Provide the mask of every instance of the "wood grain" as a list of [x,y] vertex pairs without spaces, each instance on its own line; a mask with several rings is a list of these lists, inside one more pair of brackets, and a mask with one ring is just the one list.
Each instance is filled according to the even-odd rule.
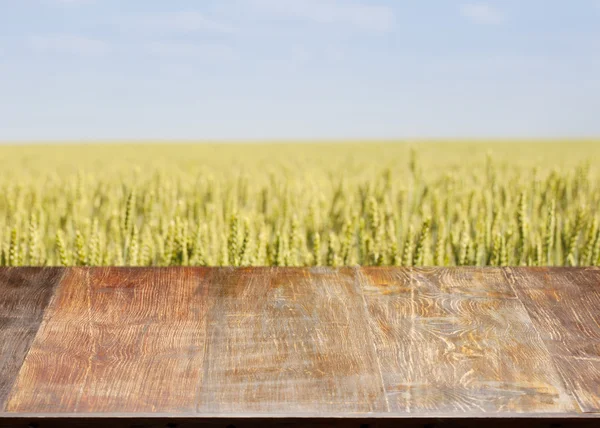
[[156,269],[114,268],[100,269],[72,268],[65,278],[20,372],[7,405],[8,412],[177,412],[194,411],[198,386],[202,380],[205,345],[205,318],[207,306],[207,269]]
[[527,269],[506,268],[507,277],[527,309],[540,335],[550,352],[564,380],[574,392],[581,407],[588,412],[600,412],[600,270],[595,268],[549,268]]
[[269,424],[299,415],[319,424],[336,414],[355,427],[354,417],[410,418],[418,424],[434,416],[446,421],[465,417],[531,415],[600,418],[600,270],[589,268],[238,268],[16,268],[0,269],[0,425],[11,418],[27,427],[24,414],[62,417],[66,424],[103,415],[157,416],[147,426],[166,426],[168,415],[196,416],[220,427],[228,417],[241,427],[252,417],[268,417]]
[[37,332],[54,290],[63,274],[63,268],[0,268],[0,413],[4,408],[5,402],[8,396],[26,355]]
[[600,413],[600,361],[597,359],[584,359],[573,357],[555,357],[555,363],[567,386],[573,393],[584,412]]
[[362,268],[359,276],[371,317],[371,326],[380,361],[391,411],[417,413],[437,411],[465,413],[476,412],[560,412],[577,410],[523,306],[499,269],[481,268],[447,269],[443,268],[401,269]]
[[260,269],[221,269],[211,285],[210,295],[214,302],[209,315],[207,360],[198,409],[203,412],[270,412],[274,413],[305,412],[383,412],[387,411],[379,367],[368,329],[364,303],[355,283],[353,269],[336,270],[325,268],[304,269],[288,268],[264,268]]

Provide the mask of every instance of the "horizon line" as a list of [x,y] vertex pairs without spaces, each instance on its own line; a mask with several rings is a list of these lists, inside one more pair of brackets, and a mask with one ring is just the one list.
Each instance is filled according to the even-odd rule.
[[319,144],[400,143],[480,143],[542,142],[591,142],[600,143],[600,135],[585,137],[564,136],[542,137],[484,137],[419,137],[365,138],[233,138],[230,139],[212,138],[116,138],[46,139],[0,140],[0,146],[52,145],[62,145],[127,144],[226,144]]

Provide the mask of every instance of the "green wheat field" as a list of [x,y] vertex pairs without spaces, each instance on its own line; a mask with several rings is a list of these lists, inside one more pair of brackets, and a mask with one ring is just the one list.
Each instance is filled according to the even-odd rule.
[[176,144],[152,143],[142,144],[0,145],[0,266],[50,265],[201,266],[428,265],[442,266],[469,265],[583,266],[600,264],[600,178],[596,159],[600,159],[600,141],[469,141],[432,142],[275,143]]

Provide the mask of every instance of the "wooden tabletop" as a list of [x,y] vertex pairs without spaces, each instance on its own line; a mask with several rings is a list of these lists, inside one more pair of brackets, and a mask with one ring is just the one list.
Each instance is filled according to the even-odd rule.
[[600,268],[115,268],[0,268],[0,419],[21,416],[93,416],[269,417],[378,418],[547,417],[588,418],[600,415]]

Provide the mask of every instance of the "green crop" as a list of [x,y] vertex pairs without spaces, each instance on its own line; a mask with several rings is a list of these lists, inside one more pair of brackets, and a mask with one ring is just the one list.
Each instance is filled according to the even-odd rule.
[[18,145],[0,147],[0,266],[44,265],[215,266],[403,265],[407,266],[504,265],[600,265],[600,179],[598,167],[588,160],[600,157],[600,143],[591,141],[519,142],[450,142],[287,144],[195,144]]

